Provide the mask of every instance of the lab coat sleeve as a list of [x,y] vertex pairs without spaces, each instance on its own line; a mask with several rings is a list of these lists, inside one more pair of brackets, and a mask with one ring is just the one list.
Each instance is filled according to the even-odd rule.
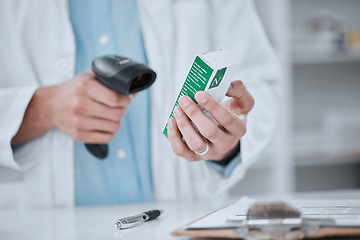
[[18,170],[24,169],[22,163],[16,162],[14,158],[14,153],[13,149],[11,145],[11,141],[14,136],[17,132],[22,122],[24,114],[31,99],[33,95],[37,88],[37,86],[28,86],[24,87],[0,87],[0,110],[1,114],[0,129],[0,166],[7,167]]
[[212,39],[213,49],[228,48],[237,57],[241,64],[239,74],[236,79],[242,80],[248,90],[255,100],[255,105],[247,117],[247,131],[241,140],[241,163],[238,163],[228,178],[218,172],[208,164],[204,163],[207,175],[207,190],[212,195],[219,195],[228,190],[244,177],[246,171],[254,162],[258,160],[259,156],[270,140],[273,134],[277,117],[279,96],[281,88],[281,80],[279,64],[273,50],[268,41],[258,17],[252,0],[228,0],[226,1],[211,1],[212,17],[211,21],[213,26]]

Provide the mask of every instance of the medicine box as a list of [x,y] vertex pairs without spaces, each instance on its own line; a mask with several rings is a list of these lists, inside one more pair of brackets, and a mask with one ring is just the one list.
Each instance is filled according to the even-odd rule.
[[[234,81],[234,76],[239,70],[239,62],[231,53],[231,52],[225,49],[222,49],[217,51],[207,53],[196,56],[194,61],[182,87],[176,99],[176,101],[171,111],[169,118],[174,117],[174,108],[179,104],[178,100],[183,95],[188,95],[193,101],[197,102],[194,97],[197,91],[205,91],[213,97],[219,102],[222,101],[232,81]],[[167,122],[163,130],[163,134],[167,137]]]

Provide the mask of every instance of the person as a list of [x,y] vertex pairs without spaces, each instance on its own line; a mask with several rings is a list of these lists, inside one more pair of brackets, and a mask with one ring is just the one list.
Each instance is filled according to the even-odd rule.
[[[46,1],[36,0],[19,6],[13,1],[2,2],[0,9],[0,27],[2,34],[0,49],[0,107],[1,113],[0,164],[3,170],[12,169],[21,172],[23,187],[21,202],[27,206],[66,206],[90,204],[106,204],[160,200],[205,198],[211,196],[226,196],[228,192],[244,175],[248,167],[255,161],[270,139],[276,122],[278,99],[281,84],[277,60],[262,28],[251,0],[203,1],[132,0],[120,1]],[[182,97],[174,118],[168,121],[169,140],[161,134],[173,104],[195,55],[226,47],[237,56],[241,66],[241,71],[227,92],[227,100],[221,105],[203,91],[196,94],[199,103],[213,115],[220,125],[215,124],[201,112],[200,108],[189,97]],[[96,82],[94,73],[89,70],[92,59],[107,54],[116,54],[126,56],[147,64],[157,72],[158,77],[152,88],[133,96],[119,95]],[[103,161],[98,160],[85,149],[84,143],[109,143],[109,157]],[[196,132],[189,119],[193,121],[205,139]]]

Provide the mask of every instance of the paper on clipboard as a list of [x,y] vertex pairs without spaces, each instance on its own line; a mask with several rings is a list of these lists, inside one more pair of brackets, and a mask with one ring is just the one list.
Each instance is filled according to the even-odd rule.
[[[191,229],[222,229],[235,228],[239,226],[239,222],[235,222],[227,220],[232,216],[236,216],[239,212],[244,212],[246,213],[248,209],[255,201],[254,199],[246,198],[248,197],[244,197],[234,204],[219,210],[210,215],[191,224],[186,227],[186,229],[190,230]],[[236,219],[239,220],[239,218]]]
[[303,200],[301,201],[290,201],[290,204],[299,209],[302,214],[303,218],[331,218],[335,220],[336,226],[360,226],[360,200]]
[[[331,218],[335,220],[335,226],[342,227],[347,227],[345,226],[354,227],[352,226],[360,227],[360,200],[295,200],[286,202],[300,210],[303,218]],[[257,201],[246,197],[244,197],[234,204],[220,210],[200,220],[186,226],[186,230],[205,229],[231,229],[239,227],[246,218],[246,215],[249,207]]]

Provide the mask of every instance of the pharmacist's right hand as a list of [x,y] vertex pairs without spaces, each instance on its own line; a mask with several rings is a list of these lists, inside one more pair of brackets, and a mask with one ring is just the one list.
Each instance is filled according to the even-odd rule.
[[88,143],[109,143],[120,127],[122,119],[126,112],[127,107],[131,101],[131,96],[120,95],[104,86],[96,80],[94,72],[90,71],[76,75],[72,80],[56,87],[55,95],[52,99],[53,107],[52,116],[53,125],[77,140]]

